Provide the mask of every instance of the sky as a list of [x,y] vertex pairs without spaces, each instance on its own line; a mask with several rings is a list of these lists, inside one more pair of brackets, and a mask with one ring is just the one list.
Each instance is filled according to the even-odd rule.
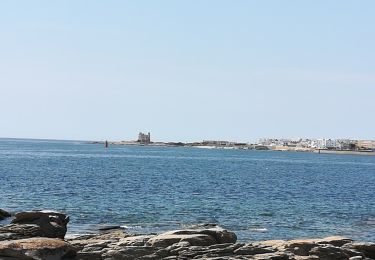
[[181,1],[144,1],[89,1],[77,0],[55,1],[1,0],[0,6],[0,137],[88,140],[136,140],[139,131],[150,132],[154,141],[185,141],[216,140],[249,141],[270,137],[286,138],[290,137],[375,139],[375,1],[312,0],[302,1],[209,0]]

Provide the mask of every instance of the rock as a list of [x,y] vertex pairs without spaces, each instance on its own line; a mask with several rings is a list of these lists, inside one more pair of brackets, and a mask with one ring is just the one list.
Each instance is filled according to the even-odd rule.
[[292,259],[287,253],[283,252],[275,252],[273,253],[269,253],[254,255],[252,259],[257,260],[287,260]]
[[71,259],[75,257],[76,253],[75,248],[68,243],[58,239],[46,238],[29,238],[27,239],[23,239],[10,241],[6,241],[0,242],[0,260],[2,256],[3,257],[12,257],[16,259],[21,259],[50,260]]
[[92,239],[101,240],[113,240],[113,241],[121,239],[126,237],[130,235],[126,234],[123,230],[112,230],[100,234],[88,236]]
[[100,248],[104,248],[108,246],[108,244],[112,243],[114,241],[110,240],[101,240],[93,239],[90,239],[86,240],[72,240],[68,242],[77,248],[77,249],[82,250],[85,248],[89,247]]
[[[22,212],[15,214],[15,218],[10,222],[14,225],[9,229],[18,230],[22,229],[23,225],[33,225],[34,228],[39,227],[35,229],[35,235],[28,231],[28,237],[33,237],[37,236],[53,238],[64,238],[67,231],[67,225],[69,221],[69,217],[62,213],[51,211],[29,211],[27,212]],[[19,228],[16,227],[17,224]]]
[[97,230],[101,231],[105,231],[116,230],[122,229],[121,226],[105,225],[106,226],[102,226]]
[[247,244],[242,247],[241,247],[234,251],[235,254],[238,255],[254,255],[259,254],[272,253],[276,251],[277,250],[271,247],[266,247],[258,246],[251,244]]
[[237,239],[236,235],[232,232],[228,231],[217,226],[206,228],[202,228],[200,225],[199,227],[190,229],[170,231],[156,236],[150,239],[147,244],[154,246],[158,246],[167,247],[173,244],[183,241],[188,241],[191,245],[202,246],[206,246],[216,244],[231,243],[235,243]]
[[191,246],[189,242],[185,241],[183,241],[171,245],[165,248],[169,253],[171,255],[176,255],[176,257],[179,253],[179,251],[185,250],[189,248]]
[[322,246],[318,246],[311,249],[310,253],[311,255],[315,255],[319,257],[319,259],[324,260],[336,260],[334,259],[341,260],[348,260],[349,258],[349,256],[343,252],[343,251],[340,247],[336,247],[331,245],[326,245]]
[[[228,256],[234,256],[234,251],[240,247],[244,245],[240,244],[232,244],[226,243],[228,244],[217,244],[210,246],[189,246],[177,248],[171,251],[170,250],[168,254],[177,255],[181,258],[189,258],[187,259],[196,258],[200,259],[204,258],[204,259],[208,258]],[[168,250],[168,248],[165,249]]]
[[349,260],[361,260],[364,258],[361,256],[353,256],[355,257],[350,257]]
[[85,252],[80,251],[80,252],[77,253],[76,259],[83,260],[102,260],[102,256],[103,252],[101,251]]
[[353,240],[345,237],[339,236],[330,236],[332,237],[328,237],[321,239],[316,239],[316,243],[319,244],[328,244],[339,247],[343,246],[345,244],[353,242]]
[[283,247],[289,251],[294,253],[295,255],[302,256],[306,256],[310,255],[310,252],[313,248],[322,246],[323,245],[330,245],[340,247],[345,244],[352,242],[352,240],[345,237],[337,236],[330,236],[332,237],[328,237],[321,239],[304,239],[292,240],[284,242],[285,243],[281,242],[277,245],[279,250]]
[[129,259],[130,260],[135,259],[139,259],[147,255],[151,255],[157,252],[158,250],[157,248],[148,246],[140,246],[142,247],[136,246],[129,246],[119,250],[110,250],[102,255],[102,258],[105,259],[107,258],[115,260],[125,260]]
[[189,229],[184,231],[191,232],[195,234],[206,234],[211,236],[214,237],[217,242],[217,244],[230,243],[234,243],[237,241],[237,237],[235,233],[227,230],[215,225],[213,227],[212,225],[207,228],[207,225],[200,225],[189,230]]
[[0,209],[0,220],[2,220],[6,218],[11,217],[11,214],[8,212],[4,210]]
[[367,242],[368,243],[362,242],[363,243],[357,242],[353,242],[355,243],[345,244],[344,247],[346,248],[353,249],[362,253],[367,257],[370,258],[375,259],[375,243],[371,243]]
[[260,241],[252,243],[253,245],[261,247],[265,247],[274,248],[272,249],[283,251],[285,248],[286,241],[282,240],[266,240],[264,241]]
[[319,258],[318,256],[314,255],[304,256],[300,256],[296,255],[291,259],[298,260],[318,260]]
[[167,232],[156,236],[148,240],[147,245],[153,246],[156,247],[167,247],[173,244],[186,241],[187,243],[188,241],[190,245],[195,246],[204,246],[211,245],[216,243],[216,240],[212,237],[208,235],[202,234],[174,234],[174,231],[170,231],[172,232]]
[[285,249],[286,249],[291,252],[292,252],[297,255],[302,256],[308,256],[311,249],[317,246],[316,242],[318,241],[315,239],[297,239],[299,240],[294,240],[286,241],[284,244]]
[[132,236],[124,238],[121,238],[117,244],[117,246],[141,246],[145,245],[147,241],[153,237],[155,236],[149,235],[140,235],[138,236]]
[[43,232],[40,226],[32,224],[20,224],[22,225],[15,224],[11,224],[3,227],[0,227],[0,241],[9,240],[21,239],[25,238],[38,237],[42,237],[44,233]]

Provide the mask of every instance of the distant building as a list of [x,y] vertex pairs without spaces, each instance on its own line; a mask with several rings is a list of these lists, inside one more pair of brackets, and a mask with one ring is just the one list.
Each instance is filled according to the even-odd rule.
[[327,149],[333,150],[338,148],[336,140],[330,139],[325,140],[326,142],[325,141],[326,145],[325,143]]
[[316,142],[316,148],[320,149],[324,149],[328,148],[326,146],[326,140],[324,139],[317,139]]
[[145,134],[141,132],[140,132],[138,136],[138,138],[137,142],[145,144],[151,143],[151,139],[150,132],[147,133],[149,134]]
[[225,146],[234,145],[234,143],[232,142],[227,141],[213,140],[203,140],[202,144],[205,145],[221,146]]
[[375,141],[369,140],[359,140],[358,142],[358,146],[360,149],[367,150],[375,150]]
[[342,150],[349,150],[351,149],[351,145],[354,141],[349,140],[351,139],[338,139],[337,141],[336,139],[337,145],[337,149]]

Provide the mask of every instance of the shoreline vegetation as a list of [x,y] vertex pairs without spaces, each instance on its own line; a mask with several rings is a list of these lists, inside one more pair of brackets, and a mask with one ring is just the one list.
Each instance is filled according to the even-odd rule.
[[[261,151],[300,152],[306,152],[322,154],[331,154],[352,155],[356,155],[375,156],[375,150],[370,149],[356,150],[346,150],[326,149],[310,148],[306,148],[287,146],[271,146],[255,144],[241,143],[237,143],[233,142],[229,143],[218,144],[203,142],[186,143],[180,142],[150,142],[144,143],[137,141],[107,141],[107,145],[119,145],[142,146],[172,147],[191,147],[205,149],[213,149],[236,150],[256,150]],[[106,141],[94,141],[90,144],[101,144],[105,147]]]
[[8,212],[0,209],[0,217],[5,218],[12,217],[11,223],[0,227],[0,260],[9,260],[113,260],[143,259],[154,260],[160,259],[169,260],[201,259],[224,260],[250,259],[259,260],[310,260],[317,259],[328,260],[332,259],[343,260],[366,260],[375,259],[375,243],[369,242],[356,242],[349,238],[338,236],[314,239],[251,241],[244,243],[238,242],[236,234],[215,224],[203,224],[194,226],[181,230],[175,230],[158,234],[131,234],[118,227],[103,229],[96,234],[88,235],[79,235],[69,238],[65,237],[68,227],[69,218],[66,214],[49,210],[20,212],[11,216]]

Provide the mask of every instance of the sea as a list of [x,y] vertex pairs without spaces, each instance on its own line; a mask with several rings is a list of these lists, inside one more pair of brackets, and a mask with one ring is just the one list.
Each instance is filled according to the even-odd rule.
[[[0,139],[0,208],[13,212],[43,209],[62,211],[70,216],[68,235],[93,233],[104,227],[120,226],[127,232],[136,234],[153,233],[189,227],[198,224],[215,223],[236,233],[240,241],[321,237],[333,235],[343,235],[354,239],[375,242],[375,156],[324,154],[301,152],[207,149],[188,147],[171,147],[116,145],[106,148],[101,144],[94,144],[87,142],[8,139]],[[0,225],[5,225],[10,221],[5,219]]]

